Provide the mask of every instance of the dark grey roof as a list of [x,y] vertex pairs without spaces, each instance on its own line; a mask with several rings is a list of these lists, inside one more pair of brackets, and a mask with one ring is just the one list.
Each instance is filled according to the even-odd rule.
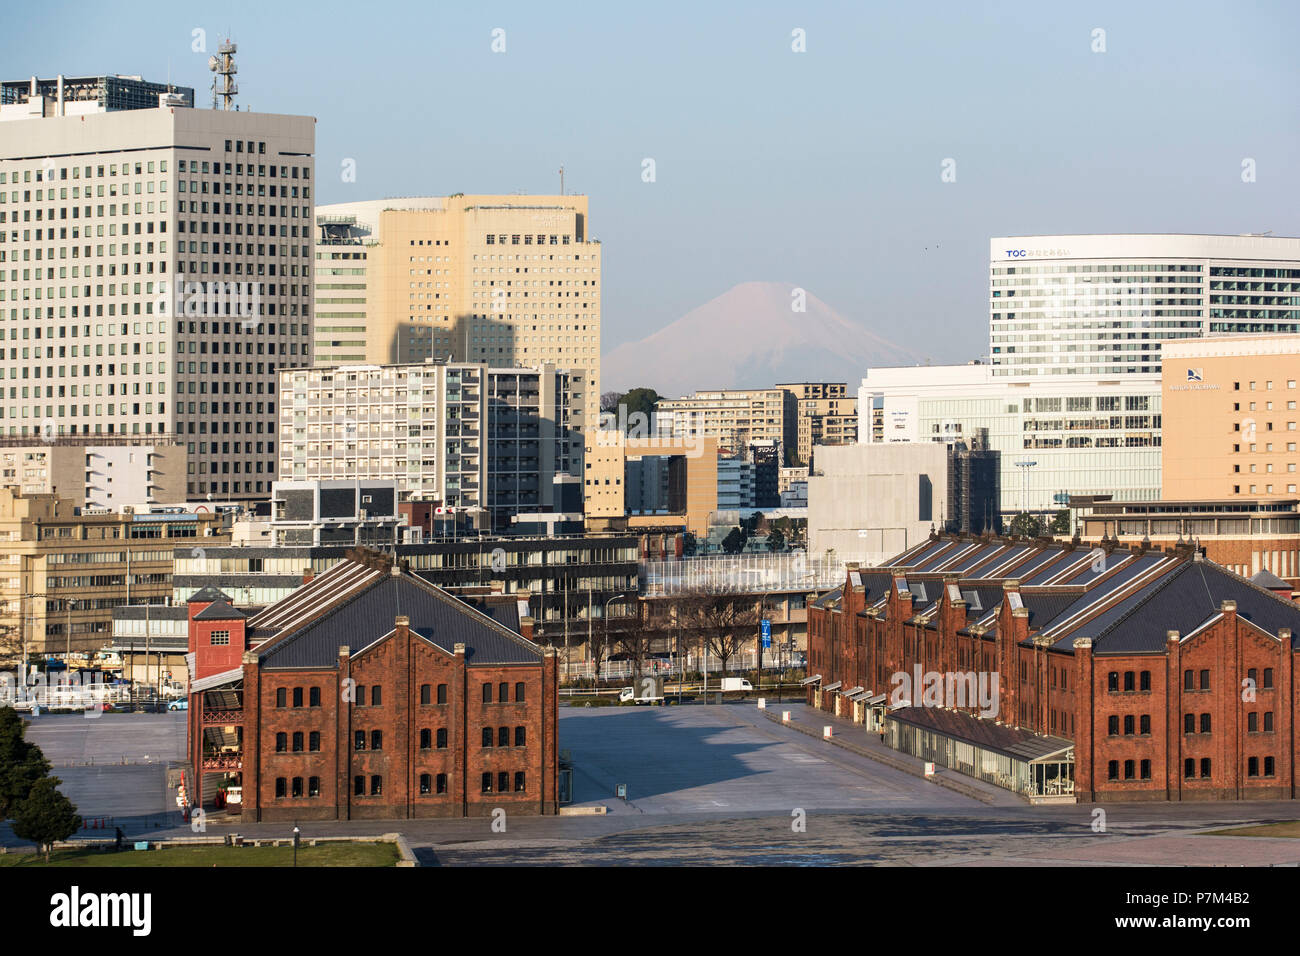
[[836,588],[817,598],[813,603],[813,607],[825,607],[829,605],[837,605],[842,595],[842,588]]
[[246,617],[245,613],[232,606],[225,600],[216,600],[193,617],[195,621],[221,620],[241,620]]
[[187,599],[187,603],[202,603],[223,600],[228,603],[232,600],[230,596],[216,588],[208,586],[201,589],[193,594]]
[[467,664],[537,664],[542,658],[541,648],[461,600],[409,574],[384,577],[359,587],[356,593],[320,617],[314,618],[297,630],[278,636],[258,651],[263,667],[327,667],[336,665],[339,646],[348,646],[354,655],[392,633],[396,616],[408,616],[413,632],[451,654],[456,643],[464,643]]
[[1077,590],[1071,588],[1068,593],[1053,591],[1034,592],[1030,591],[1021,591],[1022,604],[1029,612],[1029,625],[1037,631],[1046,627],[1081,598]]
[[1300,606],[1257,586],[1209,562],[1186,562],[1120,605],[1095,618],[1076,631],[1076,635],[1092,637],[1096,654],[1159,652],[1165,649],[1166,631],[1175,630],[1185,637],[1220,612],[1222,600],[1236,600],[1238,616],[1276,636],[1281,628],[1291,628],[1293,649],[1300,645]]
[[1267,569],[1262,569],[1250,578],[1251,584],[1268,589],[1291,589],[1291,585]]

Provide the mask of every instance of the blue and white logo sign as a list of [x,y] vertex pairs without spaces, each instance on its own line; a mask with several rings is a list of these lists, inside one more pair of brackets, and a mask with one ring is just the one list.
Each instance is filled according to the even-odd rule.
[[1187,368],[1186,373],[1187,375],[1186,382],[1203,382],[1203,368]]

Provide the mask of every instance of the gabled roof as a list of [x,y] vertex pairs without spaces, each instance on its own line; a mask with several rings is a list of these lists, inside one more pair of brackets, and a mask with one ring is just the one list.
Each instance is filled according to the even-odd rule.
[[[354,656],[392,634],[397,616],[407,616],[413,633],[451,655],[457,642],[463,644],[468,665],[538,663],[542,656],[541,648],[475,607],[410,574],[393,575],[391,571],[378,576],[356,575],[349,590],[339,595],[334,585],[320,599],[335,599],[324,612],[292,624],[256,650],[263,668],[336,666],[339,646],[348,646]],[[502,605],[507,615],[514,605]]]
[[1219,614],[1223,600],[1236,600],[1238,615],[1263,631],[1276,637],[1282,628],[1291,628],[1293,648],[1300,646],[1300,606],[1282,598],[1210,562],[1192,561],[1184,564],[1139,595],[1078,629],[1078,635],[1092,637],[1095,654],[1158,652],[1165,648],[1167,630],[1176,630],[1184,638]]
[[234,607],[225,600],[218,600],[214,601],[193,617],[197,621],[220,620],[241,620],[246,617],[245,613]]

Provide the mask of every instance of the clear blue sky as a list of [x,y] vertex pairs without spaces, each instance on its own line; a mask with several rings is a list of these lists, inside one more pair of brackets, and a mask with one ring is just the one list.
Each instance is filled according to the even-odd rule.
[[[157,4],[41,2],[9,15],[0,42],[4,78],[121,72],[194,86],[201,106],[208,103],[206,54],[191,52],[192,29],[205,28],[210,51],[229,28],[239,45],[239,102],[257,111],[317,116],[318,196],[321,202],[452,192],[555,192],[562,163],[568,190],[591,195],[592,234],[604,242],[605,348],[645,334],[742,281],[783,281],[804,287],[846,316],[939,361],[962,361],[985,351],[987,240],[992,235],[1087,232],[1300,233],[1300,55],[1300,4],[1277,3],[764,3],[295,3],[235,1],[180,10]],[[357,160],[357,182],[345,185],[337,173],[344,157]],[[956,159],[957,182],[940,182],[940,162]],[[1257,160],[1257,183],[1240,181],[1245,156]],[[791,30],[806,30],[807,53],[791,52]],[[491,52],[491,30],[506,30],[506,53]],[[1092,30],[1106,30],[1106,53],[1091,52]],[[657,161],[657,182],[640,179],[645,157]]]

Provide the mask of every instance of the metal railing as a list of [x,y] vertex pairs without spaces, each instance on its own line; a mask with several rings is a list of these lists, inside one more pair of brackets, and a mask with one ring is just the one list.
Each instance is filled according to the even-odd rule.
[[810,555],[804,552],[766,553],[698,557],[667,561],[641,561],[641,577],[644,596],[655,597],[699,592],[712,593],[759,593],[808,592],[838,587],[844,583],[846,562],[864,560],[864,556],[825,553]]

